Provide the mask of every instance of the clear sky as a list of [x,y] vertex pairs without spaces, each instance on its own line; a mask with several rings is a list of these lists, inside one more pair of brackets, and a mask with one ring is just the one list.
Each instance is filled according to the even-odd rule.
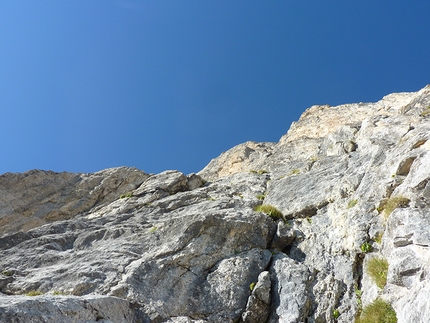
[[220,0],[90,0],[1,0],[0,5],[0,172],[22,172],[33,169],[79,172],[93,172],[115,166],[134,166],[151,174],[172,168],[187,173],[199,171],[214,157],[240,143],[247,141],[278,141],[305,109],[315,104],[337,104],[375,101],[392,92],[417,91],[430,82],[430,1],[364,1]]

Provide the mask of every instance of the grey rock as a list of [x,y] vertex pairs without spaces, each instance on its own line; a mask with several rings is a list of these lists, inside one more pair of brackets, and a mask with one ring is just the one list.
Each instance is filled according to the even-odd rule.
[[262,271],[258,277],[257,283],[252,283],[251,287],[253,286],[252,292],[248,300],[245,311],[242,315],[242,321],[245,323],[252,323],[265,322],[270,314],[271,292],[271,285],[270,274],[266,271]]
[[260,143],[249,141],[239,145],[221,154],[218,158],[214,159],[202,170],[198,174],[203,178],[207,180],[213,180],[217,178],[240,172],[247,172],[252,170],[261,171],[264,164],[265,158],[271,155],[274,143]]
[[193,173],[186,176],[188,181],[187,183],[189,190],[193,190],[200,187],[204,184],[204,180],[198,175]]
[[[399,321],[407,323],[424,322],[429,317],[430,227],[430,85],[417,92],[392,94],[375,103],[362,103],[337,106],[314,106],[307,110],[278,143],[245,142],[215,158],[199,173],[186,175],[174,170],[151,175],[128,167],[113,168],[92,174],[80,174],[33,171],[22,174],[4,174],[0,176],[0,322],[142,322],[146,323],[279,322],[353,322],[360,309],[380,297],[392,304]],[[376,286],[365,267],[374,256],[388,260],[387,284],[381,288]],[[282,211],[285,219],[275,219],[253,209],[261,203],[272,205]],[[408,198],[409,202],[387,207],[394,197]],[[34,291],[44,294],[39,296],[25,296]]]
[[112,323],[134,323],[136,318],[127,301],[113,297],[90,295],[82,297],[64,296],[54,296],[36,296],[28,297],[18,296],[0,297],[0,322],[21,322],[44,323],[56,323],[60,321],[66,323],[91,323],[95,322]]
[[[293,175],[278,179],[272,179],[269,183],[265,203],[270,204],[275,206],[283,213],[286,218],[306,217],[315,215],[318,209],[322,208],[332,201],[335,197],[336,188],[341,178],[341,174],[346,170],[346,166],[340,159],[335,162],[317,167],[303,174]],[[326,179],[323,181],[319,180],[322,178]]]
[[305,266],[296,262],[285,255],[286,254],[279,253],[274,256],[273,265],[270,270],[270,274],[273,286],[272,293],[272,313],[269,322],[304,322],[309,313],[310,301],[309,289],[311,274]]
[[188,317],[173,317],[168,320],[164,322],[169,323],[207,323],[207,321],[203,320],[195,320],[191,319]]
[[121,167],[106,170],[91,174],[56,173],[47,171],[34,170],[23,174],[17,174],[7,173],[0,176],[0,234],[15,232],[19,230],[26,231],[50,222],[72,218],[81,213],[87,212],[95,207],[112,202],[124,194],[137,188],[149,175],[135,168]]
[[423,323],[427,322],[430,314],[430,305],[428,301],[430,298],[430,285],[426,282],[420,282],[413,286],[410,290],[407,296],[401,298],[393,304],[397,314],[398,322],[416,322]]
[[295,239],[297,235],[297,232],[289,225],[282,221],[277,222],[277,229],[270,247],[274,250],[283,252],[287,247],[291,246]]
[[187,185],[188,181],[187,177],[183,174],[177,171],[172,170],[170,171],[165,171],[159,174],[150,177],[139,187],[133,192],[133,196],[140,196],[153,193],[158,191],[162,191],[168,195],[174,194],[178,192],[187,190],[188,186]]
[[[256,201],[255,192],[265,188],[266,177],[254,176],[250,181],[256,184],[252,187],[243,185],[246,177],[238,175],[234,185],[228,186],[222,182],[189,191],[187,177],[177,172],[166,172],[152,177],[132,193],[132,197],[118,199],[109,204],[72,220],[60,221],[28,231],[24,237],[14,238],[14,243],[3,245],[5,257],[1,261],[1,268],[21,273],[5,279],[1,291],[8,294],[26,293],[33,290],[58,292],[75,295],[85,295],[91,293],[115,295],[129,301],[142,309],[149,321],[162,321],[170,317],[199,316],[213,322],[228,322],[239,318],[245,307],[249,294],[249,286],[268,265],[272,254],[266,249],[272,239],[274,222],[265,215],[256,213],[251,209]],[[152,194],[156,189],[170,193],[148,204],[140,195]],[[18,234],[2,236],[3,241],[9,241]],[[27,253],[32,248],[33,254]]]

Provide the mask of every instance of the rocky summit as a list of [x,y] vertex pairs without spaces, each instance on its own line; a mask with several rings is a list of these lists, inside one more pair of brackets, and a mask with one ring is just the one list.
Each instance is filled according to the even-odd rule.
[[187,175],[171,170],[152,175],[130,167],[113,168],[90,174],[58,173],[36,170],[21,174],[6,173],[0,176],[0,322],[81,323],[168,323],[240,322],[253,323],[297,322],[304,323],[340,322],[430,322],[430,85],[417,92],[389,94],[377,103],[361,103],[336,106],[314,106],[305,111],[278,143],[245,142],[214,158],[200,173]]

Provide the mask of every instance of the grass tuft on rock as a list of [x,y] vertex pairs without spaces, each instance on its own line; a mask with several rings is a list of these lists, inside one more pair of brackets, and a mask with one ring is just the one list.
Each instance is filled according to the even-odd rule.
[[278,219],[282,219],[284,218],[282,212],[280,211],[275,207],[271,205],[267,204],[264,204],[256,206],[254,210],[258,212],[262,212],[268,215],[272,218],[276,220]]
[[396,314],[394,310],[390,304],[381,299],[376,299],[373,303],[369,305],[364,308],[360,317],[356,321],[356,323],[397,323],[397,318]]
[[387,280],[388,266],[388,262],[387,260],[382,258],[374,257],[369,260],[367,264],[367,272],[373,280],[377,286],[381,289],[385,287]]
[[40,291],[33,290],[28,292],[24,295],[29,296],[38,296],[44,294]]
[[379,213],[383,213],[386,219],[396,208],[403,207],[401,208],[407,207],[410,201],[409,199],[403,196],[395,196],[389,198],[382,201],[381,202],[377,209]]

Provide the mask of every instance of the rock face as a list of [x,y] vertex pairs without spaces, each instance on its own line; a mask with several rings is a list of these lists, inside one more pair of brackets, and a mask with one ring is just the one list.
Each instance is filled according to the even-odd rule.
[[[310,107],[278,143],[260,143],[248,142],[233,148],[212,161],[198,174],[185,175],[177,171],[166,171],[156,175],[125,167],[105,170],[94,174],[79,174],[33,171],[22,174],[3,174],[0,179],[0,322],[146,322],[150,323],[231,322],[263,323],[288,322],[354,322],[376,299],[382,299],[394,309],[398,322],[428,322],[430,312],[430,85],[418,92],[392,94],[375,103]],[[375,261],[386,265],[373,272]],[[261,203],[267,208],[256,209]]]

